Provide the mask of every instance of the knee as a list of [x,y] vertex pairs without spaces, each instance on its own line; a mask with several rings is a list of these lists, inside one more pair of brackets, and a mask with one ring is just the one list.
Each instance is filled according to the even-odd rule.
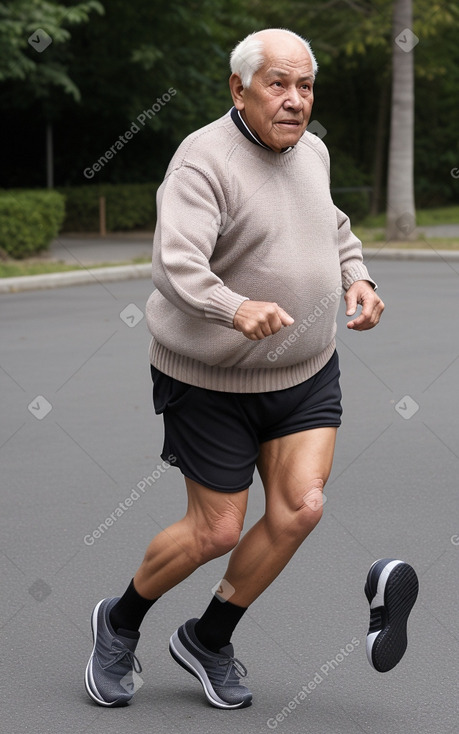
[[297,538],[305,538],[316,526],[319,522],[323,514],[324,494],[323,495],[324,482],[322,478],[317,478],[309,483],[306,489],[301,496],[298,496],[295,508],[290,510],[290,520],[288,524],[287,532],[291,533]]
[[321,479],[316,479],[308,487],[302,498],[302,501],[299,510],[302,516],[306,516],[314,525],[318,523],[321,518],[323,513],[324,497],[323,489],[324,487],[324,481]]
[[234,516],[228,514],[216,518],[210,523],[199,529],[198,534],[198,551],[201,564],[213,559],[224,555],[232,550],[238,544],[242,528],[242,523]]

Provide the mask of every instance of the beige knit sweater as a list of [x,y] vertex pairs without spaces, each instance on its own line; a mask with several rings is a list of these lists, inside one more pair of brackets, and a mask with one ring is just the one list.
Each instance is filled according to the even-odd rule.
[[[147,323],[152,335],[149,360],[159,370],[179,380],[208,389],[232,392],[263,392],[291,387],[312,376],[328,362],[335,348],[336,316],[342,291],[358,279],[372,281],[362,261],[361,243],[351,232],[348,217],[333,205],[329,188],[329,154],[323,142],[307,131],[293,149],[283,154],[268,151],[245,138],[228,114],[187,137],[176,151],[157,196],[157,223],[153,247],[153,279],[156,289],[147,302]],[[295,319],[295,323],[260,341],[251,341],[233,327],[234,314],[245,299],[276,302]]]

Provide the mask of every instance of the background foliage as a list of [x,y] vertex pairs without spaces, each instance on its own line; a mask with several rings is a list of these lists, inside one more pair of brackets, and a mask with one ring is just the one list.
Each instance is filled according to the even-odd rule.
[[65,197],[56,191],[22,191],[0,191],[0,258],[3,259],[5,255],[13,258],[20,259],[34,255],[47,249],[51,240],[57,236],[63,223],[65,212]]
[[[233,45],[249,32],[270,26],[291,28],[310,39],[320,66],[316,87],[313,115],[327,130],[324,141],[331,151],[333,187],[366,186],[373,187],[373,210],[383,209],[390,107],[391,35],[391,0],[327,0],[321,3],[310,0],[180,0],[108,0],[85,2],[55,2],[40,0],[16,0],[0,4],[0,98],[4,114],[3,161],[0,183],[3,187],[43,187],[45,183],[45,126],[53,124],[56,187],[157,182],[161,180],[174,149],[186,134],[225,113],[232,106],[227,84],[229,74],[228,57]],[[458,126],[459,118],[459,9],[456,2],[436,3],[414,0],[414,31],[421,39],[415,50],[416,86],[415,177],[418,206],[446,204],[457,201],[457,181],[450,176],[450,169],[459,166]],[[90,181],[83,172],[92,165],[172,86],[177,93],[155,113]],[[40,54],[26,40],[39,27],[51,36],[54,42]],[[358,210],[364,206],[362,196],[354,201]]]
[[62,229],[69,232],[97,231],[99,227],[99,197],[103,196],[105,200],[106,212],[106,223],[108,231],[127,231],[138,228],[149,229],[153,230],[156,216],[156,196],[157,184],[145,183],[141,184],[98,184],[90,186],[66,187],[58,189],[60,193],[64,195],[66,202],[66,214]]

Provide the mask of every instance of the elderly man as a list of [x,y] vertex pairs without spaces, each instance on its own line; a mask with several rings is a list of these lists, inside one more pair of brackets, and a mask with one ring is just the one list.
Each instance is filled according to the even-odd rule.
[[[158,194],[158,217],[153,249],[153,277],[156,288],[147,305],[155,411],[163,414],[165,433],[163,455],[184,474],[188,500],[186,515],[153,539],[139,568],[123,596],[101,600],[92,613],[94,647],[86,672],[86,689],[95,702],[109,707],[127,703],[136,689],[134,672],[142,670],[135,654],[142,617],[159,598],[203,564],[232,550],[227,570],[202,617],[187,620],[170,638],[170,652],[176,661],[200,680],[209,703],[227,709],[249,706],[252,696],[240,680],[246,669],[234,656],[231,635],[247,608],[271,584],[322,517],[322,491],[330,473],[341,412],[338,359],[335,347],[336,315],[343,290],[351,330],[362,331],[377,325],[384,306],[362,261],[361,243],[351,232],[348,217],[334,207],[329,190],[329,157],[324,143],[306,130],[311,113],[317,64],[308,42],[288,30],[268,29],[248,36],[232,51],[230,86],[234,106],[228,114],[188,136],[174,155]],[[265,514],[240,538],[255,466],[260,474],[266,498]]]

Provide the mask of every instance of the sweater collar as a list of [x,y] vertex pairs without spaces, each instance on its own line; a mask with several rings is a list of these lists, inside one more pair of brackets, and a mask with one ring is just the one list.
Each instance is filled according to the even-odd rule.
[[[230,112],[231,118],[237,127],[244,136],[253,143],[265,149],[266,150],[274,152],[271,148],[262,142],[258,136],[254,135],[246,124],[241,115],[239,110],[238,110],[233,106]],[[290,146],[282,150],[280,154],[285,154],[292,150],[294,146]]]

